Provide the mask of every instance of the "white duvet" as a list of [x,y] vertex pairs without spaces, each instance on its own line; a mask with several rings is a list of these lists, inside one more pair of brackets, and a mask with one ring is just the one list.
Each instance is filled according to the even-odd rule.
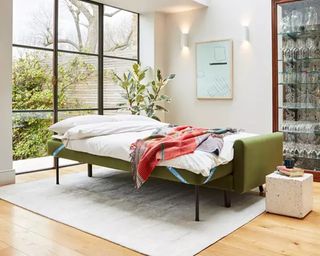
[[[169,124],[159,122],[149,121],[121,121],[117,122],[108,122],[76,126],[68,130],[61,139],[67,148],[71,150],[83,152],[101,156],[106,156],[123,160],[130,161],[130,145],[138,140],[149,136],[157,129],[168,125]],[[237,139],[255,136],[255,134],[243,133],[243,132],[224,137],[224,144],[221,152],[219,156],[201,151],[195,151],[194,153],[181,156],[170,160],[160,161],[159,166],[170,166],[177,168],[185,169],[197,174],[201,174],[206,177],[209,176],[210,170],[216,166],[230,162],[233,158],[233,144]]]

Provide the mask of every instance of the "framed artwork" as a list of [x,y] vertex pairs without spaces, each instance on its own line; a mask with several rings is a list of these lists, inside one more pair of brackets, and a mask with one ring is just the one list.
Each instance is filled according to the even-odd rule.
[[220,40],[218,41],[201,42],[196,44],[196,73],[197,95],[197,99],[232,99],[233,95],[233,78],[232,74],[233,70],[233,45],[232,40]]

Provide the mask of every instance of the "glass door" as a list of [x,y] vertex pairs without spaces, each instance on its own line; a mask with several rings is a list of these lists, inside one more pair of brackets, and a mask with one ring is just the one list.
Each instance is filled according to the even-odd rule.
[[296,161],[296,166],[310,170],[320,170],[320,1],[308,0],[306,1],[283,1],[276,5],[276,34],[277,58],[277,66],[274,72],[274,99],[276,99],[274,110],[274,130],[284,131],[284,157],[294,157]]

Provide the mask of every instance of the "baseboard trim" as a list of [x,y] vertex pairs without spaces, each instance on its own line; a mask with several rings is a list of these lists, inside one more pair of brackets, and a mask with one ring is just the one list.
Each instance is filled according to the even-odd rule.
[[14,184],[15,182],[15,170],[13,169],[11,170],[0,170],[0,186],[8,185],[10,184]]

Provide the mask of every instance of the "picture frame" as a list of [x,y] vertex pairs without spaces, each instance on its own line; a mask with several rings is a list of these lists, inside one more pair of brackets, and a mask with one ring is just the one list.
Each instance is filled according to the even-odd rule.
[[195,48],[196,52],[196,91],[197,99],[210,99],[229,100],[233,99],[233,41],[229,38],[224,40],[215,40],[197,43]]

